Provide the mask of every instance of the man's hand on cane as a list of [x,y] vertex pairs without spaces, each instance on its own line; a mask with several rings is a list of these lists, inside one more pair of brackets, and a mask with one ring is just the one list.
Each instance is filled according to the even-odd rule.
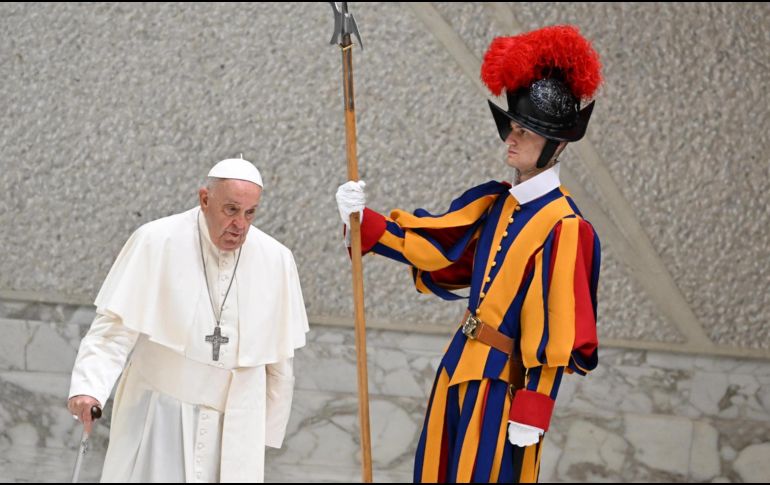
[[95,406],[101,409],[101,405],[98,400],[90,396],[84,395],[78,395],[69,399],[67,407],[74,419],[81,421],[83,424],[85,433],[89,435],[93,428],[93,419],[91,410]]

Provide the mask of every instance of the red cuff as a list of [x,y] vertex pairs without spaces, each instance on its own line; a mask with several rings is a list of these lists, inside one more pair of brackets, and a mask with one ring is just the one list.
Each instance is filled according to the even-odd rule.
[[509,416],[509,421],[514,421],[518,423],[537,427],[546,431],[548,430],[554,405],[554,401],[549,396],[524,389],[516,391],[510,411]]
[[363,221],[361,225],[361,233],[362,253],[364,254],[371,250],[374,245],[378,242],[386,230],[387,221],[385,217],[377,212],[364,207],[364,214]]

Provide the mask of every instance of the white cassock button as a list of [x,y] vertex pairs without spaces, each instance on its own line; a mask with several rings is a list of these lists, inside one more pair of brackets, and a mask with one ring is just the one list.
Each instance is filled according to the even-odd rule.
[[200,479],[202,475],[201,472],[197,472],[196,476]]
[[201,429],[200,433],[201,435],[205,435],[206,433],[206,429]]
[[222,368],[224,365],[224,364],[220,362],[219,364],[218,362],[218,367]]
[[205,420],[208,419],[208,415],[206,414],[202,414],[201,417],[201,419]]
[[198,443],[198,449],[202,449],[204,448],[204,444],[202,443]]

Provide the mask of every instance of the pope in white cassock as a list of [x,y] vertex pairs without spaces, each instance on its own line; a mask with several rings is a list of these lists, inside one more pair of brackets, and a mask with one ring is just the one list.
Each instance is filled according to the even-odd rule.
[[95,301],[97,316],[80,346],[72,374],[68,408],[91,431],[90,406],[105,404],[119,375],[124,372],[116,390],[108,448],[101,481],[120,482],[255,482],[264,480],[264,447],[281,447],[289,417],[294,383],[292,360],[295,349],[304,346],[308,324],[295,263],[290,250],[251,224],[259,203],[263,184],[258,169],[243,159],[227,159],[211,168],[207,185],[199,191],[200,207],[142,225],[129,239],[115,261]]

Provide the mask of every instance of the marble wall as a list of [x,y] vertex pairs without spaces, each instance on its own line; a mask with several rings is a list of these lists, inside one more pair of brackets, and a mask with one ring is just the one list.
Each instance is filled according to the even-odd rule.
[[[598,369],[588,377],[568,376],[562,383],[552,427],[547,436],[541,471],[541,482],[595,481],[770,482],[770,365],[767,361],[693,356],[649,351],[603,349]],[[64,409],[70,373],[80,337],[86,331],[94,312],[86,307],[0,300],[0,413],[0,481],[68,481],[79,436],[78,426]],[[352,329],[313,324],[307,345],[296,357],[297,384],[292,414],[284,448],[267,452],[267,481],[360,481],[354,334]],[[375,330],[368,331],[371,425],[375,482],[411,481],[412,460],[434,374],[449,336]],[[97,480],[107,442],[109,405],[93,439],[92,453],[85,460],[82,479]]]

